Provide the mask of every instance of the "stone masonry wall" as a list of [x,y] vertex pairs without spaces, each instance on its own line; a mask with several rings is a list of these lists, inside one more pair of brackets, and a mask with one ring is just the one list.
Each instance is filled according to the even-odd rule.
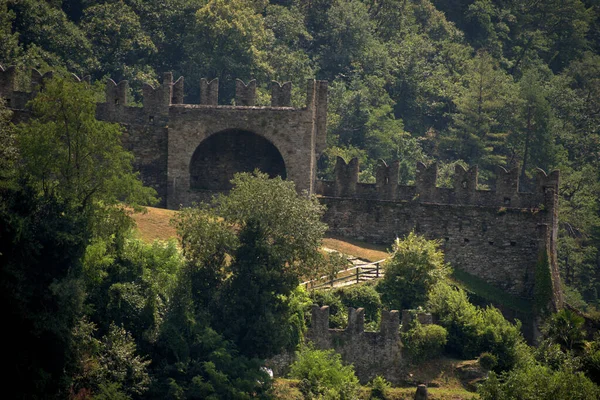
[[[329,234],[391,245],[396,237],[402,237],[413,231],[432,239],[440,239],[446,260],[454,267],[475,276],[512,295],[529,300],[533,298],[535,279],[535,267],[541,252],[548,252],[550,260],[555,260],[555,238],[551,233],[556,231],[558,175],[557,170],[549,175],[540,170],[538,174],[536,191],[532,193],[520,193],[517,172],[499,169],[495,190],[477,190],[477,168],[466,171],[459,165],[455,175],[454,188],[436,188],[437,166],[418,165],[415,186],[397,186],[397,163],[389,167],[382,162],[377,172],[377,184],[357,183],[358,169],[355,160],[347,164],[341,159],[336,164],[336,182],[318,182],[317,190],[321,203],[328,206],[323,219],[329,226]],[[551,261],[550,268],[554,278],[554,285],[558,287],[557,264]],[[555,305],[561,302],[559,292],[555,291]]]
[[306,335],[306,339],[314,343],[316,349],[333,349],[341,355],[344,362],[353,364],[358,378],[364,384],[371,380],[379,374],[392,383],[400,383],[405,365],[402,355],[402,346],[399,334],[400,315],[398,311],[382,311],[380,327],[380,332],[364,332],[364,308],[357,309],[349,308],[349,316],[348,325],[345,330],[329,329],[329,306],[320,307],[313,304],[312,313],[312,324]]
[[[106,101],[97,105],[96,116],[99,120],[120,123],[126,128],[122,144],[136,156],[134,166],[139,172],[144,183],[155,188],[162,200],[161,205],[171,208],[177,208],[181,205],[189,206],[193,202],[209,199],[215,191],[194,189],[190,183],[190,175],[201,170],[190,164],[195,151],[206,138],[225,132],[238,131],[264,138],[274,146],[281,156],[276,158],[278,163],[283,159],[286,177],[295,182],[299,191],[314,192],[314,182],[316,157],[324,148],[325,140],[327,101],[327,82],[309,80],[307,87],[307,97],[306,108],[290,108],[291,83],[272,83],[272,105],[267,107],[256,107],[256,82],[236,81],[236,106],[218,105],[218,79],[201,81],[201,105],[183,104],[184,82],[182,76],[174,83],[172,73],[164,73],[162,84],[156,88],[146,84],[143,88],[143,107],[129,107],[127,98],[128,88],[127,80],[117,83],[109,79],[105,88]],[[15,115],[22,119],[27,102],[53,73],[42,74],[32,69],[30,92],[15,92],[15,67],[0,67],[0,95],[7,100],[9,107],[16,111]],[[224,146],[223,153],[236,146]],[[89,81],[73,76],[76,81]],[[239,162],[244,166],[252,163]]]

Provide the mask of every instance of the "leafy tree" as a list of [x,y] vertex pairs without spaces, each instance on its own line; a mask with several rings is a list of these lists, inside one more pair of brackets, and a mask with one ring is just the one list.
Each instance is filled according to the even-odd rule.
[[405,344],[407,355],[416,363],[438,357],[440,356],[447,342],[447,330],[443,327],[435,324],[427,325],[421,325],[416,319],[414,325],[407,331],[403,335],[403,343]]
[[12,115],[11,111],[6,108],[4,100],[0,98],[0,187],[4,186],[14,172],[14,163],[16,162],[18,155],[15,143],[14,128],[10,121],[11,115]]
[[91,209],[101,203],[105,206],[111,206],[122,200],[131,205],[155,202],[155,191],[142,185],[138,173],[134,173],[132,167],[133,155],[122,148],[120,140],[122,129],[119,125],[98,121],[95,117],[95,101],[93,92],[83,84],[64,79],[58,78],[47,82],[44,88],[31,103],[33,118],[26,123],[18,126],[16,130],[20,161],[18,167],[22,175],[30,179],[41,194],[54,196],[83,210]]
[[85,9],[83,18],[80,24],[81,28],[86,34],[93,47],[94,54],[98,62],[94,69],[97,78],[102,77],[108,71],[115,80],[128,79],[139,88],[143,82],[153,82],[155,78],[154,70],[148,67],[148,58],[156,52],[156,48],[150,37],[142,29],[139,16],[125,2],[109,2],[91,6]]
[[303,346],[297,354],[297,359],[291,366],[290,376],[301,380],[301,390],[306,397],[319,396],[324,396],[327,398],[338,398],[342,400],[355,398],[359,388],[358,380],[354,373],[353,365],[342,365],[341,356],[332,350],[317,350],[309,346]]
[[553,342],[558,344],[565,350],[571,350],[580,349],[583,344],[583,340],[585,334],[583,330],[584,318],[567,309],[563,309],[557,313],[552,315],[546,326],[546,334]]
[[278,354],[286,347],[294,347],[298,342],[291,342],[289,327],[281,323],[290,319],[292,310],[288,307],[287,297],[291,295],[293,289],[299,285],[298,276],[285,268],[285,264],[272,250],[259,221],[249,220],[240,233],[240,245],[236,250],[233,263],[230,268],[231,275],[220,294],[219,306],[222,312],[214,316],[214,326],[236,344],[242,354],[251,357],[266,358]]
[[512,79],[502,70],[487,52],[480,52],[469,64],[469,70],[465,77],[465,86],[460,95],[454,100],[456,111],[453,115],[453,121],[448,135],[444,137],[440,144],[441,150],[453,159],[462,159],[471,165],[478,164],[481,168],[489,170],[493,165],[504,165],[506,161],[506,139],[510,131],[513,113],[514,93]]
[[22,50],[18,40],[19,36],[17,32],[13,32],[11,28],[16,14],[11,10],[8,9],[8,2],[3,0],[0,4],[0,60],[8,65],[14,62],[17,57]]
[[[22,1],[12,1],[8,3],[10,11],[14,12],[14,18],[12,26],[14,31],[19,33],[18,38],[26,51],[37,55],[37,58],[42,60],[49,65],[65,67],[80,74],[85,71],[95,63],[91,44],[87,39],[83,31],[69,19],[61,9],[45,1],[33,0],[26,0]],[[28,67],[32,67],[31,63]]]
[[390,309],[404,310],[425,304],[430,289],[451,271],[444,261],[443,253],[438,248],[440,243],[428,240],[412,232],[404,239],[396,239],[391,256],[385,263],[385,275],[376,288],[381,294],[382,303]]
[[232,181],[234,187],[227,196],[219,196],[214,203],[220,216],[230,223],[235,224],[242,228],[251,221],[259,222],[266,238],[270,244],[273,256],[278,258],[285,266],[299,276],[305,274],[310,274],[320,261],[322,255],[318,252],[326,226],[320,219],[324,210],[315,197],[307,197],[297,193],[293,182],[283,180],[279,177],[270,180],[266,174],[257,172],[253,174],[245,173],[237,174]]
[[519,115],[515,134],[517,143],[515,151],[518,161],[511,164],[520,164],[521,170],[520,177],[522,182],[527,182],[527,171],[535,167],[548,171],[555,166],[556,160],[555,140],[552,129],[552,112],[547,98],[548,94],[546,89],[543,85],[544,80],[538,71],[531,70],[525,72],[519,83],[522,102]]
[[335,293],[340,299],[343,305],[347,307],[360,308],[365,308],[365,322],[378,324],[380,316],[380,310],[382,305],[379,293],[378,293],[373,285],[367,284],[363,284],[361,285],[354,285],[345,288],[343,287],[336,290]]
[[86,221],[72,208],[55,198],[38,196],[34,189],[22,182],[20,186],[9,188],[0,188],[0,294],[3,322],[9,327],[4,338],[14,345],[6,347],[4,361],[11,366],[3,376],[18,389],[18,398],[65,398],[69,384],[68,375],[73,369],[73,354],[72,329],[83,311],[84,287],[81,278],[81,260],[88,237]]
[[[219,78],[221,82],[230,82],[236,78],[247,80],[263,77],[272,70],[267,62],[266,48],[272,41],[272,33],[265,26],[265,22],[261,14],[265,5],[263,1],[219,0],[210,0],[196,11],[196,22],[186,41],[187,71],[204,74],[202,76]],[[232,86],[222,89],[221,93],[226,102],[232,100],[235,94]]]
[[160,329],[153,360],[161,360],[155,367],[153,384],[147,397],[159,399],[164,398],[246,398],[251,395],[257,398],[265,398],[269,388],[269,376],[261,369],[262,361],[240,356],[234,345],[211,327],[209,310],[203,305],[204,297],[195,287],[202,278],[203,271],[194,269],[192,264],[180,270],[174,296],[165,315],[165,320]]
[[454,288],[444,282],[440,282],[434,287],[429,296],[427,307],[431,312],[438,316],[440,325],[447,329],[448,333],[447,351],[465,358],[473,358],[484,352],[491,352],[498,360],[497,371],[505,371],[527,363],[531,360],[531,355],[520,331],[521,323],[512,324],[503,317],[499,310],[492,307],[482,309],[471,304],[464,290]]

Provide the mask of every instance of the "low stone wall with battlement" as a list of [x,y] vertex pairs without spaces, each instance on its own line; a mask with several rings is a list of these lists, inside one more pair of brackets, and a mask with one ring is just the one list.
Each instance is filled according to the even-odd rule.
[[379,332],[364,332],[364,309],[348,308],[348,327],[344,330],[329,328],[329,306],[320,307],[313,304],[311,325],[306,336],[307,340],[313,342],[316,349],[333,349],[341,355],[344,362],[353,364],[357,376],[363,384],[380,375],[393,383],[399,383],[403,375],[405,365],[402,355],[402,346],[399,333],[400,315],[399,311],[382,311],[380,327]]

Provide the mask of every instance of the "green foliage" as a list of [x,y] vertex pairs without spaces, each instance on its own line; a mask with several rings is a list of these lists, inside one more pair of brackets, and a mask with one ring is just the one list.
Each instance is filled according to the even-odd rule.
[[402,334],[404,348],[412,361],[417,363],[438,357],[440,356],[447,342],[448,331],[443,327],[435,324],[427,325],[422,325],[416,320],[407,332]]
[[84,210],[95,207],[101,202],[104,206],[113,205],[122,200],[131,205],[154,203],[156,193],[153,189],[144,187],[132,167],[133,155],[122,148],[120,140],[122,129],[119,125],[99,121],[95,119],[95,109],[96,105],[93,92],[84,85],[67,79],[55,78],[46,83],[44,88],[31,103],[34,116],[30,121],[17,127],[17,145],[20,156],[19,168],[21,175],[27,177],[42,194],[54,196]]
[[554,371],[544,366],[534,364],[505,373],[499,376],[492,372],[489,378],[479,388],[480,397],[485,400],[524,399],[596,399],[600,394],[599,388],[582,373],[565,370]]
[[342,301],[340,297],[332,290],[315,290],[310,293],[312,301],[316,304],[322,307],[327,305],[329,308],[329,321],[330,327],[334,328],[343,329],[347,326],[348,320],[347,306]]
[[584,351],[582,359],[583,363],[583,368],[586,374],[592,381],[598,385],[600,385],[600,335],[595,334],[594,340],[590,342],[585,343]]
[[156,357],[160,362],[155,368],[153,383],[148,395],[149,398],[248,398],[251,392],[255,397],[261,398],[269,391],[270,383],[268,375],[260,369],[262,362],[256,359],[250,359],[240,355],[234,345],[220,334],[210,327],[210,313],[202,304],[203,295],[194,289],[195,283],[203,272],[184,267],[180,272],[174,296],[165,315],[164,323],[160,327],[155,349]]
[[[213,318],[215,327],[236,344],[241,353],[250,357],[267,358],[275,355],[285,348],[294,348],[298,342],[292,342],[289,336],[290,330],[282,321],[288,321],[292,316],[286,298],[299,283],[297,276],[285,270],[283,263],[272,250],[260,223],[256,221],[248,221],[239,235],[240,245],[236,250],[230,270],[232,275],[226,282],[219,294],[219,307],[221,312]],[[298,340],[298,335],[292,338]]]
[[306,398],[321,398],[332,399],[336,398],[341,400],[352,399],[358,395],[359,385],[358,380],[354,373],[353,365],[342,365],[341,356],[332,350],[317,350],[308,345],[302,347],[297,354],[297,359],[291,366],[290,376],[301,380],[301,390]]
[[0,99],[0,188],[9,184],[13,177],[14,171],[14,165],[18,158],[18,154],[15,142],[14,128],[10,120],[12,115],[12,112],[6,108],[4,99]]
[[359,284],[340,288],[335,290],[335,295],[339,297],[342,303],[346,307],[352,307],[356,309],[360,308],[364,308],[365,312],[365,321],[367,324],[372,323],[376,325],[379,321],[382,304],[379,293],[376,291],[374,286],[369,284]]
[[545,327],[545,335],[552,340],[552,342],[560,345],[563,350],[575,350],[579,349],[583,346],[583,342],[585,335],[583,328],[584,322],[584,318],[578,315],[574,312],[568,309],[563,309],[551,316]]
[[368,398],[372,399],[385,400],[389,399],[389,390],[391,385],[386,379],[381,376],[377,376],[371,381],[369,385],[371,388],[370,397]]
[[84,287],[81,277],[81,258],[84,252],[89,233],[85,219],[69,206],[53,197],[41,197],[25,181],[19,187],[0,189],[0,308],[5,326],[9,327],[4,337],[12,345],[5,347],[4,360],[12,367],[6,370],[3,377],[19,388],[20,396],[32,398],[63,398],[69,384],[69,374],[74,368],[72,360],[73,353],[72,330],[83,311]]
[[493,370],[498,364],[498,359],[494,354],[487,352],[483,352],[485,353],[480,354],[478,361],[480,366],[485,370],[488,371]]
[[229,195],[216,198],[214,204],[218,211],[218,215],[233,224],[239,224],[241,228],[250,221],[258,221],[270,243],[270,251],[284,263],[285,267],[298,274],[309,274],[322,257],[318,251],[326,226],[320,219],[324,208],[314,196],[309,198],[296,192],[293,181],[284,181],[279,177],[270,180],[267,175],[259,172],[253,174],[245,173],[236,174],[232,182],[234,186]]
[[444,282],[435,286],[430,294],[428,302],[428,309],[439,317],[439,322],[448,332],[447,351],[465,358],[473,358],[486,351],[495,355],[498,359],[498,365],[496,369],[501,371],[508,370],[528,359],[529,352],[520,331],[520,322],[514,325],[507,321],[498,310],[492,307],[482,309],[470,303],[464,291],[453,288]]
[[123,391],[131,395],[142,395],[148,388],[150,381],[147,371],[150,360],[146,360],[136,354],[136,345],[130,334],[121,327],[115,325],[111,325],[107,334],[102,340],[101,345],[101,349],[97,361],[100,367],[98,372],[102,381],[122,384]]
[[506,150],[504,146],[514,111],[514,95],[513,82],[509,75],[499,67],[497,63],[489,53],[482,51],[468,64],[468,73],[464,75],[465,81],[465,86],[454,100],[456,111],[453,115],[453,121],[448,134],[441,142],[441,146],[451,159],[461,159],[472,165],[477,164],[486,170],[495,165],[504,165],[506,161]]
[[151,68],[149,74],[144,73],[149,57],[158,51],[151,39],[142,28],[139,17],[130,6],[123,2],[109,2],[101,4],[92,5],[84,10],[84,14],[80,24],[81,30],[85,32],[91,44],[97,62],[93,69],[97,78],[103,77],[101,71],[110,71],[114,80],[128,79],[136,88],[140,89],[143,82],[151,83],[155,75]]
[[449,274],[450,269],[444,262],[444,257],[438,242],[428,240],[412,232],[404,239],[396,239],[391,256],[385,263],[385,276],[378,284],[376,288],[381,295],[382,304],[390,309],[404,310],[425,304],[429,290],[439,281]]

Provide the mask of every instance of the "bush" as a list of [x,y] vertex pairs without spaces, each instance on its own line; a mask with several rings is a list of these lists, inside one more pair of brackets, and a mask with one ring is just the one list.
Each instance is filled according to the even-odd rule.
[[387,400],[389,396],[390,383],[384,378],[380,376],[373,379],[371,383],[370,382],[371,390],[370,399]]
[[438,283],[430,294],[428,305],[430,311],[438,316],[440,324],[448,330],[448,339],[447,350],[461,357],[469,359],[475,357],[483,352],[490,352],[498,358],[498,364],[495,369],[499,371],[509,370],[530,354],[520,331],[520,323],[513,324],[506,320],[496,308],[488,307],[484,309],[477,307],[470,303],[464,291],[453,288],[445,283]]
[[341,356],[332,350],[315,350],[310,344],[301,348],[297,355],[297,359],[291,366],[291,370],[290,377],[302,380],[301,381],[300,389],[307,398],[324,396],[326,398],[334,398],[342,400],[353,399],[357,397],[360,386],[352,365],[342,365]]
[[600,389],[590,381],[583,373],[565,369],[554,371],[547,367],[536,364],[531,364],[524,368],[518,368],[507,373],[501,374],[500,377],[494,373],[480,386],[479,393],[482,400],[534,399],[553,399],[588,400],[600,398]]
[[382,304],[379,294],[372,285],[366,284],[360,284],[338,289],[334,292],[340,299],[343,305],[347,307],[359,308],[362,307],[365,311],[365,322],[377,324],[379,321]]
[[330,327],[338,329],[342,329],[346,328],[348,320],[347,308],[344,305],[339,297],[331,290],[316,290],[311,293],[311,297],[315,304],[321,306],[329,306],[329,319]]
[[404,240],[396,239],[391,257],[385,262],[385,276],[377,286],[377,290],[381,295],[381,300],[387,308],[400,310],[414,308],[425,303],[428,293],[435,284],[450,273],[450,269],[444,262],[443,252],[439,248],[439,242],[428,240],[411,232]]
[[480,355],[479,360],[480,367],[487,371],[489,371],[496,367],[498,363],[498,361],[497,357],[493,354],[488,352],[485,352]]
[[413,327],[403,334],[403,342],[407,353],[411,360],[418,362],[438,357],[442,352],[447,342],[447,331],[444,327],[437,325],[422,325],[417,321],[415,321]]

